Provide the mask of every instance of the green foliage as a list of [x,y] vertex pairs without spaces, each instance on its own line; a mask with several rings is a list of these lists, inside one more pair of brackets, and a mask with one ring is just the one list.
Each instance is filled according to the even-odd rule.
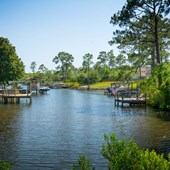
[[158,155],[154,150],[150,151],[146,150],[147,151],[141,150],[140,150],[135,142],[131,140],[132,141],[127,142],[123,140],[118,140],[114,134],[113,133],[110,137],[106,135],[104,136],[106,143],[107,144],[103,144],[102,150],[102,154],[108,161],[108,169],[111,170],[159,170],[169,170],[170,168],[170,153],[169,155],[169,159],[167,160],[162,156],[164,155]]
[[90,66],[94,63],[92,61],[93,55],[89,53],[88,53],[84,55],[83,58],[83,63],[82,64],[84,72],[87,74],[87,83],[89,89],[89,84],[91,83],[90,76]]
[[105,90],[108,86],[109,88],[111,84],[112,83],[108,81],[106,82],[98,82],[94,84],[91,84],[90,88],[94,89],[92,88],[96,89],[95,88],[97,89],[98,88],[105,88]]
[[118,75],[117,80],[122,81],[127,81],[127,82],[131,80],[132,80],[132,78],[134,74],[134,73],[130,66],[126,65],[121,65],[123,66],[119,67],[118,71]]
[[157,64],[168,61],[169,50],[170,38],[170,29],[166,29],[170,27],[170,20],[168,16],[170,12],[170,0],[137,0],[139,1],[133,0],[127,0],[125,5],[121,9],[111,17],[111,24],[120,26],[119,28],[113,32],[113,37],[109,44],[113,45],[117,44],[122,53],[127,55],[128,63],[130,63],[133,69],[137,69],[143,66],[150,65],[153,69]]
[[[103,144],[101,153],[108,161],[108,169],[111,170],[169,170],[170,168],[170,154],[168,155],[168,159],[165,159],[163,154],[158,154],[153,150],[151,151],[147,150],[139,149],[138,145],[132,140],[131,140],[127,142],[123,139],[122,140],[118,140],[116,136],[113,133],[109,136],[105,134],[104,136],[105,142],[105,144]],[[86,159],[84,155],[81,155],[79,159],[77,164],[73,164],[72,170],[91,170],[95,168],[91,166],[90,160]]]
[[8,39],[1,37],[0,38],[0,81],[4,83],[9,82],[7,81],[18,80],[23,75],[24,71],[24,65],[20,58],[17,56],[16,52],[15,47],[11,45]]
[[92,69],[90,69],[89,74],[89,82],[90,84],[95,83],[97,82],[98,78],[97,72]]
[[125,170],[123,169],[130,170],[134,170],[138,169],[138,170],[142,169],[140,165],[143,159],[142,152],[138,147],[136,143],[132,141],[130,141],[127,143],[123,140],[119,141],[113,133],[109,138],[107,135],[104,136],[106,143],[102,148],[102,154],[108,161],[108,169],[111,170]]
[[88,79],[87,78],[86,74],[84,72],[80,72],[77,76],[77,82],[81,84],[87,84]]
[[95,169],[94,166],[93,168],[89,159],[86,159],[84,155],[81,155],[79,158],[78,162],[77,163],[73,165],[72,170],[95,170]]
[[0,170],[12,170],[12,166],[13,167],[11,163],[0,160]]
[[31,69],[33,73],[35,73],[36,65],[37,65],[35,61],[33,61],[32,63],[31,61],[30,69]]
[[82,62],[83,69],[85,72],[89,72],[90,66],[94,63],[92,61],[93,55],[89,53],[88,53],[84,55],[83,58],[83,64]]
[[102,77],[102,81],[110,80],[109,79],[109,75],[110,71],[108,67],[105,67],[103,70]]
[[108,55],[107,52],[103,51],[102,51],[98,53],[100,54],[99,55],[97,59],[99,60],[100,65],[104,66],[104,68],[107,64],[108,59]]
[[71,89],[79,89],[80,85],[78,82],[73,82],[75,83],[67,83]]
[[41,73],[45,73],[43,72],[47,71],[47,69],[44,64],[41,64],[38,69]]
[[119,70],[117,69],[112,69],[109,74],[109,80],[116,80],[114,81],[119,80],[120,80],[119,77]]
[[[157,154],[153,149],[152,151],[146,150],[145,152],[144,150],[143,157],[142,168],[146,170],[169,170],[170,168],[170,159],[166,160],[163,155],[162,153],[161,155]],[[170,157],[170,154],[169,155]]]
[[72,64],[74,60],[74,58],[71,54],[64,52],[59,52],[58,55],[53,58],[53,62],[57,65],[56,69],[61,71],[62,75],[62,79],[65,81],[66,81],[68,74],[69,69],[74,66]]
[[[153,70],[152,75],[150,78],[140,81],[139,85],[143,93],[147,95],[149,100],[148,99],[148,103],[155,107],[163,109],[170,109],[170,72],[170,64],[168,63],[161,63]],[[159,84],[159,80],[161,77],[161,84]]]

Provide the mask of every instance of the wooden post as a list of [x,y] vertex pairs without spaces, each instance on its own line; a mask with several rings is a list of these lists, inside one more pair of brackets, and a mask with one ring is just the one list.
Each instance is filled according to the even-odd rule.
[[30,105],[32,102],[32,96],[30,96]]
[[121,93],[122,95],[122,108],[123,106],[123,102],[124,98],[123,93]]

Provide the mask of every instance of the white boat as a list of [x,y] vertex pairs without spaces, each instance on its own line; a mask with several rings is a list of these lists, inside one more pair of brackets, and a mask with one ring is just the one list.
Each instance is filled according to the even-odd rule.
[[39,92],[42,93],[49,91],[51,89],[47,86],[43,86],[39,88]]

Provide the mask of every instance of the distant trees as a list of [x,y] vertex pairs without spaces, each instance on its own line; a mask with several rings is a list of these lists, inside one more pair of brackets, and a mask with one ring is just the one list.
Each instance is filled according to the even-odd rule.
[[63,82],[64,80],[65,82],[68,74],[68,70],[73,66],[72,62],[73,64],[74,59],[72,55],[68,53],[64,52],[59,52],[58,55],[53,58],[53,62],[57,65],[56,69],[61,71],[62,75]]
[[0,37],[0,82],[5,83],[7,83],[9,81],[16,80],[20,78],[23,75],[24,71],[24,64],[21,59],[20,59],[16,53],[15,47],[13,46],[12,45],[7,38]]
[[98,61],[97,62],[95,65],[95,69],[98,70],[98,74],[100,78],[98,78],[102,81],[105,81],[110,79],[111,78],[110,76],[110,72],[113,71],[116,66],[116,56],[114,56],[113,50],[108,51],[110,52],[103,51],[99,52],[99,54],[97,58]]
[[116,61],[116,56],[114,55],[113,50],[111,50],[107,53],[108,57],[108,67],[111,69],[115,68],[116,64],[116,63],[115,59]]
[[106,51],[101,51],[100,53],[99,51],[99,56],[97,58],[101,66],[102,65],[104,67],[108,66],[107,65],[108,60],[108,56]]
[[30,66],[30,70],[31,69],[33,73],[35,73],[36,65],[37,65],[35,61],[33,61]]
[[88,81],[87,80],[88,87],[89,89],[90,79],[90,66],[94,63],[92,61],[93,55],[89,53],[88,53],[84,55],[83,58],[83,64],[82,62],[83,70],[87,73],[87,77]]
[[41,73],[44,73],[47,69],[44,64],[41,64],[38,69]]

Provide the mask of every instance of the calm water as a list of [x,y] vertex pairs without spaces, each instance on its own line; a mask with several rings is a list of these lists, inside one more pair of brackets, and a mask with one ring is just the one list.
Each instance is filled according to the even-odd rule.
[[57,90],[52,90],[46,95],[33,96],[33,101],[31,105],[26,102],[26,99],[22,99],[21,104],[14,104],[4,105],[0,104],[0,159],[8,160],[14,163],[16,170],[37,170],[56,169],[58,170],[71,169],[72,165],[78,160],[80,154],[84,154],[90,158],[97,170],[107,169],[107,163],[100,153],[102,147],[104,133],[111,134],[113,131],[119,139],[124,138],[128,140],[132,138],[138,143],[141,148],[154,148],[159,152],[164,152],[166,155],[170,150],[170,120],[167,113],[164,117],[161,112],[153,112],[152,110],[146,109],[140,107],[136,108],[131,108],[127,107],[123,109],[114,107],[114,101],[113,97],[104,96],[102,91],[80,91],[64,89],[55,89]]

